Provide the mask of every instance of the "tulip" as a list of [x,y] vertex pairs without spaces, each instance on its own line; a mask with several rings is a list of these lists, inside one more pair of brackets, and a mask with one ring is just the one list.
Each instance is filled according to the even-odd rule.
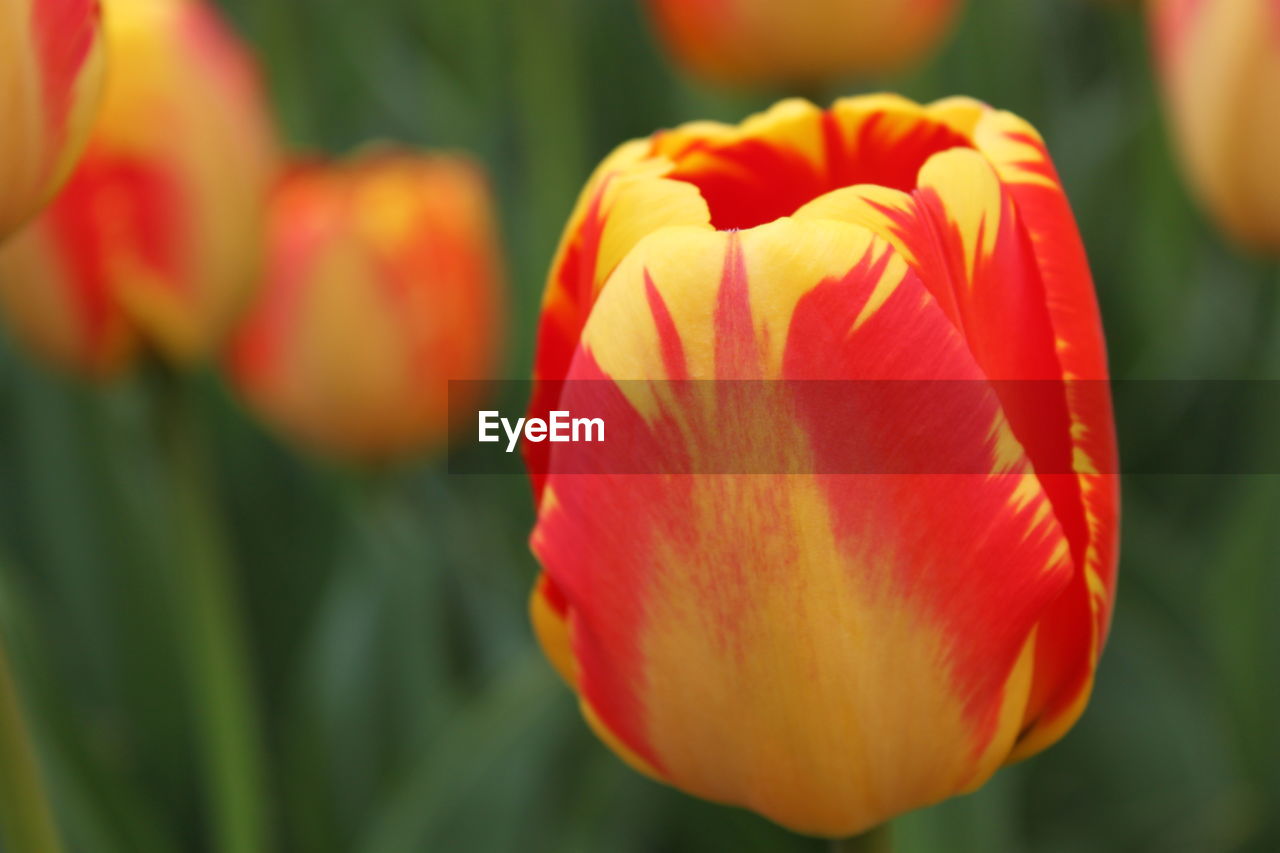
[[1280,251],[1280,162],[1276,157],[1276,140],[1280,133],[1280,1],[1263,0],[1149,0],[1149,13],[1153,44],[1169,117],[1184,170],[1196,194],[1224,229],[1245,244],[1275,252]]
[[488,186],[479,168],[463,157],[372,149],[342,165],[300,165],[278,186],[270,209],[265,282],[235,339],[230,370],[251,407],[287,435],[308,448],[358,461],[381,461],[440,441],[447,428],[448,380],[483,380],[494,366],[499,333],[500,269]]
[[[544,459],[529,453],[538,505],[532,547],[543,569],[531,600],[532,621],[545,653],[576,692],[591,728],[632,767],[699,797],[748,808],[797,831],[832,837],[853,835],[901,813],[978,787],[1001,766],[1059,740],[1084,709],[1107,628],[1115,580],[1117,501],[1114,434],[1109,395],[1084,392],[1107,381],[1104,343],[1088,265],[1067,199],[1039,134],[1016,116],[958,97],[924,107],[892,95],[843,99],[827,111],[790,99],[736,127],[702,121],[620,146],[591,177],[568,224],[545,291],[535,366],[535,412],[561,408],[569,386],[616,387],[607,433],[616,446],[669,457],[756,452],[760,441],[812,460],[811,471],[850,448],[882,446],[897,434],[934,436],[938,445],[981,458],[990,474],[657,475],[558,474],[557,459],[595,445],[555,445]],[[820,410],[762,406],[744,432],[710,431],[681,407],[667,379],[1037,381],[1038,393],[1004,392],[969,409],[946,403],[905,416],[874,411],[832,435]]]
[[193,0],[109,0],[106,5],[106,38],[113,60],[102,107],[83,158],[51,206],[0,250],[0,302],[20,337],[56,364],[90,375],[108,375],[126,365],[140,340],[182,366],[206,357],[221,341],[249,293],[259,260],[264,201],[275,173],[275,141],[257,72],[249,53],[208,6]]
[[0,128],[4,129],[0,137],[0,241],[47,201],[65,178],[85,142],[101,95],[104,65],[100,4],[95,0],[0,0]]
[[843,74],[889,72],[911,63],[932,49],[949,29],[959,0],[794,0],[786,4],[768,0],[646,0],[650,16],[669,50],[688,71],[719,83],[813,85]]

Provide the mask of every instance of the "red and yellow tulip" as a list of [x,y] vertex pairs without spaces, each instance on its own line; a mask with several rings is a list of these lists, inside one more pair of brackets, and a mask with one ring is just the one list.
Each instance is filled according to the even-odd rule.
[[48,201],[69,172],[84,143],[100,99],[105,58],[99,0],[0,0],[0,241]]
[[[907,810],[975,789],[1002,765],[1045,748],[1066,733],[1085,707],[1111,612],[1117,547],[1116,451],[1109,398],[1063,380],[1107,381],[1107,364],[1090,271],[1069,205],[1040,135],[1022,119],[965,98],[925,105],[884,95],[844,99],[827,111],[790,99],[736,127],[702,121],[625,144],[607,158],[587,184],[562,240],[545,293],[535,368],[535,412],[557,407],[564,379],[617,387],[611,437],[648,454],[750,453],[761,440],[807,459],[810,472],[851,447],[880,447],[896,433],[928,436],[984,461],[985,474],[661,476],[556,474],[555,453],[533,465],[538,513],[531,546],[544,569],[532,597],[532,620],[546,654],[575,690],[592,728],[634,768],[697,796],[747,807],[795,830],[832,837],[854,834]],[[820,409],[763,407],[745,436],[707,433],[664,389],[683,379],[1043,381],[1034,397],[999,392],[969,408],[945,404],[899,416],[877,412],[833,437]]]
[[62,366],[93,375],[109,374],[125,365],[141,339],[183,365],[206,356],[218,345],[248,295],[259,263],[264,202],[276,169],[275,136],[251,55],[208,6],[194,0],[108,0],[105,7],[107,41],[113,60],[102,109],[82,160],[49,208],[0,250],[0,301],[11,324],[35,349]]
[[375,149],[340,165],[302,165],[283,181],[274,196],[268,230],[268,259],[262,291],[238,334],[231,359],[233,375],[251,406],[281,431],[309,448],[358,460],[377,461],[440,441],[447,428],[448,380],[484,380],[495,365],[500,330],[501,272],[489,191],[481,169],[462,157]]
[[949,28],[960,0],[794,0],[784,3],[773,0],[645,0],[661,38],[678,61],[691,72],[718,82],[745,84],[811,84],[854,73],[877,73],[896,69],[915,60],[934,47]]
[[1227,231],[1246,244],[1280,253],[1280,161],[1276,154],[1280,130],[1280,0],[1149,0],[1152,39],[1170,120],[1181,159],[1192,186],[1211,213]]

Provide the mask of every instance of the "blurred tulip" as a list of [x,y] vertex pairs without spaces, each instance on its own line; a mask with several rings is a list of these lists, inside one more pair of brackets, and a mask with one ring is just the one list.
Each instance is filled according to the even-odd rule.
[[1152,37],[1170,119],[1185,170],[1197,194],[1224,228],[1244,243],[1275,252],[1280,251],[1280,161],[1277,157],[1277,141],[1280,137],[1280,0],[1148,0]]
[[44,204],[65,178],[87,139],[89,128],[99,104],[103,78],[104,58],[100,4],[95,0],[0,0],[0,129],[0,241]]
[[650,14],[667,47],[689,71],[714,81],[741,84],[813,84],[851,73],[873,73],[895,70],[914,61],[933,48],[949,28],[960,0],[794,0],[785,4],[771,0],[646,0]]
[[[964,98],[926,106],[884,95],[845,99],[826,112],[792,99],[735,127],[702,121],[625,144],[606,159],[586,186],[564,236],[545,294],[535,369],[535,413],[564,405],[565,379],[616,389],[610,440],[659,455],[729,454],[767,440],[813,457],[813,471],[842,452],[920,433],[982,459],[992,474],[652,476],[556,474],[556,453],[531,461],[539,512],[531,544],[543,568],[530,608],[546,654],[576,690],[589,723],[633,767],[695,795],[749,808],[795,830],[827,836],[852,835],[902,812],[978,787],[1002,764],[1039,751],[1060,738],[1084,710],[1108,624],[1115,578],[1117,519],[1116,453],[1109,397],[1060,380],[1090,380],[1105,392],[1108,367],[1090,273],[1070,207],[1040,135],[1022,119]],[[763,406],[738,439],[732,429],[700,429],[662,385],[617,381],[718,379],[1041,381],[1032,396],[997,389],[977,407],[938,406],[895,421],[876,411],[833,436],[821,412]]]
[[371,462],[423,447],[443,438],[447,423],[447,379],[484,380],[495,365],[501,313],[500,266],[488,187],[479,168],[462,157],[387,150],[366,153],[345,164],[301,166],[280,184],[271,207],[266,282],[238,335],[232,354],[232,373],[252,407],[284,433],[312,449]]
[[276,169],[275,139],[252,57],[207,5],[193,0],[108,0],[105,8],[107,40],[113,59],[103,106],[84,156],[51,207],[0,249],[0,302],[20,337],[49,359],[78,372],[104,376],[124,366],[140,337],[180,364],[200,359],[218,345],[249,293],[259,260],[264,202]]

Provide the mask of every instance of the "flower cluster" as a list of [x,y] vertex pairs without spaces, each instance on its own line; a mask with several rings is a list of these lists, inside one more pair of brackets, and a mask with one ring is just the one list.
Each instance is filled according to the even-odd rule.
[[[532,401],[526,419],[480,418],[480,438],[515,449],[523,429],[535,518],[530,547],[541,569],[530,601],[534,633],[601,739],[637,770],[699,797],[748,808],[799,832],[840,838],[982,785],[1001,767],[1050,747],[1072,727],[1087,705],[1114,608],[1119,522],[1116,436],[1110,400],[1072,383],[1110,383],[1101,318],[1083,240],[1045,139],[1024,119],[965,96],[924,103],[873,93],[819,105],[791,96],[737,125],[695,121],[621,144],[588,177],[553,256],[536,322]],[[442,445],[449,427],[449,380],[483,380],[497,371],[508,319],[496,208],[486,172],[473,156],[376,141],[339,160],[292,152],[279,133],[255,54],[206,0],[0,0],[0,310],[15,339],[70,374],[107,381],[152,360],[168,369],[218,368],[258,418],[307,451],[375,465]],[[1193,191],[1228,234],[1258,249],[1280,251],[1280,0],[1148,0],[1153,55],[1177,150]],[[710,84],[812,92],[843,78],[901,70],[942,45],[965,4],[947,0],[639,0],[675,64]],[[982,393],[865,407],[795,390],[812,381],[976,383]],[[925,446],[986,473],[843,474],[851,458]],[[720,430],[725,398],[680,394],[680,382],[776,383],[769,395],[732,402],[735,430]],[[619,470],[583,471],[566,434],[603,444],[605,417],[569,419],[578,410],[605,412]],[[792,474],[714,474],[740,458],[767,458]],[[1007,382],[1043,383],[1044,394],[1008,393]]]
[[[289,153],[280,142],[254,54],[204,0],[66,0],[4,0],[0,13],[15,16],[24,29],[0,29],[17,43],[0,54],[0,91],[15,93],[0,150],[0,233],[13,229],[66,176],[65,185],[48,206],[0,246],[0,305],[14,334],[47,360],[81,376],[113,377],[153,355],[178,368],[227,362],[249,405],[289,437],[311,448],[361,461],[412,452],[438,442],[444,431],[446,378],[476,378],[493,369],[502,307],[501,270],[487,183],[479,167],[463,155],[396,150],[329,164]],[[104,54],[111,68],[98,106]]]

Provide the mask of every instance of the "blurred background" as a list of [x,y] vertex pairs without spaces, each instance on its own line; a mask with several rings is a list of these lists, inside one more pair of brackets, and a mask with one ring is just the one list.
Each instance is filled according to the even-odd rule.
[[[439,453],[373,472],[345,468],[295,451],[251,420],[214,374],[198,378],[193,391],[206,444],[194,463],[214,477],[211,516],[227,535],[225,546],[187,515],[171,469],[159,459],[145,373],[98,386],[66,378],[35,363],[6,337],[0,344],[0,621],[66,847],[92,853],[148,853],[238,848],[226,838],[260,838],[261,849],[315,853],[434,851],[700,851],[803,851],[823,848],[747,813],[686,798],[630,771],[587,731],[571,695],[536,649],[525,610],[536,567],[525,542],[533,519],[527,483],[518,476],[449,476]],[[1090,709],[1059,747],[1001,773],[982,791],[897,820],[894,843],[902,852],[1265,851],[1280,848],[1280,476],[1141,475],[1126,478],[1118,607]],[[229,18],[260,55],[284,135],[295,147],[338,154],[377,137],[472,153],[488,167],[502,221],[510,304],[504,378],[528,376],[540,290],[561,228],[590,169],[619,142],[696,117],[737,121],[789,92],[725,93],[684,79],[665,57],[635,0],[219,0]],[[965,93],[1027,117],[1045,136],[1071,198],[1092,261],[1117,379],[1273,379],[1280,375],[1280,269],[1231,245],[1196,210],[1174,166],[1139,4],[1077,0],[971,0],[940,52],[911,72],[803,93],[818,98],[889,88],[920,100]],[[1259,447],[1275,443],[1275,423],[1245,405],[1205,430],[1196,418],[1202,387],[1190,383],[1159,408],[1126,412],[1121,454],[1155,471],[1162,453]],[[230,572],[179,572],[168,560],[172,537],[196,537]],[[250,731],[242,766],[206,761],[201,745]],[[250,719],[192,674],[243,691]]]

